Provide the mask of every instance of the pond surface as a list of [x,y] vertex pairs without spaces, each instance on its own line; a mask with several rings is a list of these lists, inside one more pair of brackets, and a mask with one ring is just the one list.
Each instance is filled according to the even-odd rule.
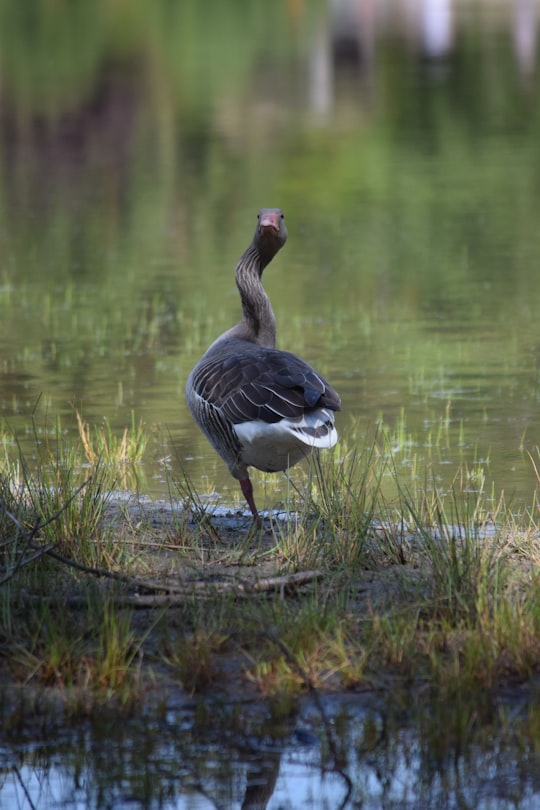
[[[306,698],[298,714],[285,722],[273,721],[252,704],[209,702],[204,710],[189,701],[182,707],[162,709],[130,720],[105,713],[74,728],[43,729],[38,741],[11,733],[9,743],[0,740],[0,807],[84,810],[141,808],[165,810],[261,809],[276,810],[335,810],[352,807],[433,810],[469,807],[496,810],[533,810],[540,807],[539,755],[532,747],[518,752],[508,741],[495,740],[484,732],[481,746],[471,741],[472,729],[464,729],[450,742],[434,728],[423,737],[403,720],[408,712],[401,711],[401,727],[396,724],[396,717],[376,710],[370,697],[326,698],[322,707],[329,730],[325,729],[318,706]],[[329,734],[336,743],[332,751]]]
[[[281,205],[288,219],[289,242],[264,276],[277,315],[279,346],[299,353],[329,377],[344,399],[338,426],[348,448],[378,423],[399,431],[395,464],[427,470],[441,483],[452,479],[459,464],[473,470],[486,490],[504,491],[520,512],[532,503],[539,443],[540,251],[540,104],[536,50],[539,5],[531,0],[517,2],[309,3],[279,2],[273,8],[271,25],[263,6],[156,2],[135,7],[81,1],[70,5],[6,4],[2,9],[0,123],[0,415],[31,459],[38,438],[60,429],[76,439],[76,411],[92,426],[107,420],[115,432],[142,419],[153,437],[138,480],[142,492],[162,496],[167,490],[166,469],[186,467],[200,493],[216,490],[227,502],[237,487],[192,422],[182,395],[187,374],[211,341],[240,317],[233,268],[253,234],[256,213],[261,206]],[[285,478],[278,476],[266,499],[267,508],[279,501]]]

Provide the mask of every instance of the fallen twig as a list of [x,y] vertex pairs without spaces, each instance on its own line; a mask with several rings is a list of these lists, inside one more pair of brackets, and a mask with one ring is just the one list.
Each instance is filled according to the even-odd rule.
[[[147,593],[111,594],[110,599],[115,605],[142,608],[167,607],[181,606],[187,597],[209,598],[218,594],[229,593],[241,597],[254,593],[269,592],[278,590],[283,594],[302,585],[308,584],[322,578],[322,572],[316,571],[297,572],[289,575],[279,575],[249,581],[232,578],[226,581],[189,581],[179,585],[170,585],[160,582],[137,580],[116,572],[110,572],[100,569],[92,569],[76,563],[75,567],[98,576],[105,575],[130,585],[135,589]],[[86,597],[77,595],[69,596],[62,595],[61,602],[75,607],[87,605]],[[55,597],[39,597],[35,600],[51,602],[57,601]],[[53,552],[52,556],[56,558],[60,556]],[[61,559],[69,564],[73,561]]]

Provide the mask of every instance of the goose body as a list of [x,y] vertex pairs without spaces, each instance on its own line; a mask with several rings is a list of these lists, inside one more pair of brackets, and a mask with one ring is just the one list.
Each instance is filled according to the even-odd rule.
[[236,281],[242,302],[243,316],[239,324],[226,332],[213,343],[191,372],[186,385],[186,398],[193,417],[214,448],[226,463],[232,476],[239,480],[244,495],[256,522],[260,523],[248,470],[250,466],[269,472],[283,471],[309,455],[314,448],[331,448],[338,440],[334,415],[340,408],[340,398],[328,382],[309,365],[295,355],[275,348],[276,334],[274,313],[261,281],[262,271],[286,241],[287,233],[282,212],[278,209],[263,209],[259,214],[254,239],[239,261],[236,270]]

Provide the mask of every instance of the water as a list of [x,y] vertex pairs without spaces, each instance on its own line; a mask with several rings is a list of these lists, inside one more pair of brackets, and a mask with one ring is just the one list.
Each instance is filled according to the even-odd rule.
[[429,430],[445,419],[450,431],[438,458],[452,476],[458,464],[480,465],[487,483],[514,496],[517,511],[529,507],[537,483],[529,457],[540,443],[538,360],[538,202],[535,179],[538,169],[535,28],[539,6],[525,0],[518,3],[431,3],[359,5],[280,5],[269,27],[263,9],[202,11],[193,3],[132,11],[126,26],[122,11],[82,2],[62,15],[36,6],[28,16],[5,6],[1,151],[3,158],[0,210],[1,415],[31,457],[37,432],[54,432],[58,416],[67,435],[76,438],[76,410],[92,425],[106,418],[119,433],[135,415],[156,437],[146,456],[141,490],[163,496],[168,488],[159,460],[172,452],[174,470],[184,463],[200,490],[215,488],[227,500],[236,486],[192,424],[182,391],[189,370],[212,340],[238,319],[239,304],[233,278],[235,263],[251,238],[258,207],[278,204],[286,211],[290,242],[264,276],[278,318],[279,346],[297,351],[329,377],[344,398],[339,430],[345,437],[354,421],[362,433],[382,419],[391,429],[403,416],[417,462],[430,464]]
[[272,721],[252,705],[232,702],[208,704],[202,713],[193,702],[127,720],[104,714],[72,729],[58,730],[51,741],[51,727],[40,742],[16,739],[0,744],[0,801],[2,807],[70,808],[70,810],[143,807],[164,810],[209,810],[213,808],[264,808],[282,810],[305,807],[322,810],[346,807],[432,809],[470,807],[495,809],[540,807],[537,751],[529,749],[516,757],[506,742],[484,735],[482,746],[473,742],[471,728],[445,750],[434,734],[426,740],[402,720],[398,726],[394,715],[379,711],[370,696],[327,697],[323,704],[331,734],[338,739],[335,759],[329,751],[328,738],[315,702],[305,699],[298,714],[283,722]]
[[[37,442],[58,428],[75,441],[77,410],[92,425],[106,418],[119,433],[133,418],[144,421],[153,437],[139,478],[143,494],[167,496],[166,468],[186,467],[201,494],[216,488],[226,502],[237,488],[189,418],[182,391],[190,369],[211,342],[238,319],[239,303],[233,279],[235,263],[251,238],[258,208],[280,205],[288,218],[289,242],[264,276],[278,319],[279,346],[299,353],[328,377],[344,398],[338,427],[349,445],[381,420],[391,427],[401,422],[408,449],[395,448],[397,469],[426,464],[445,483],[462,463],[476,469],[522,513],[531,507],[537,482],[528,453],[539,463],[540,150],[537,37],[540,6],[532,0],[509,2],[310,3],[234,4],[207,2],[127,4],[83,1],[67,4],[2,4],[0,32],[0,414],[30,460]],[[261,721],[253,741],[244,730],[243,746],[214,730],[210,740],[193,738],[194,717],[178,714],[149,728],[84,728],[2,743],[1,807],[241,807],[252,765],[275,781],[267,807],[336,807],[346,794],[342,776],[326,769],[323,748],[303,732],[322,737],[312,713],[278,732]],[[346,714],[343,738],[347,772],[364,807],[428,807],[459,806],[464,793],[473,807],[540,807],[534,754],[484,744],[455,752],[453,769],[429,770],[419,736],[404,723],[373,756],[355,757],[358,708]],[[266,508],[282,499],[281,478],[267,494]]]

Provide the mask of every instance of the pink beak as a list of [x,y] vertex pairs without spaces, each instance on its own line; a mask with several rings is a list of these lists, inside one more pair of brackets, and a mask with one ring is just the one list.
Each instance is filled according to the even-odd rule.
[[268,212],[261,216],[260,220],[259,225],[260,230],[267,228],[271,228],[277,232],[280,231],[279,214],[272,212]]

